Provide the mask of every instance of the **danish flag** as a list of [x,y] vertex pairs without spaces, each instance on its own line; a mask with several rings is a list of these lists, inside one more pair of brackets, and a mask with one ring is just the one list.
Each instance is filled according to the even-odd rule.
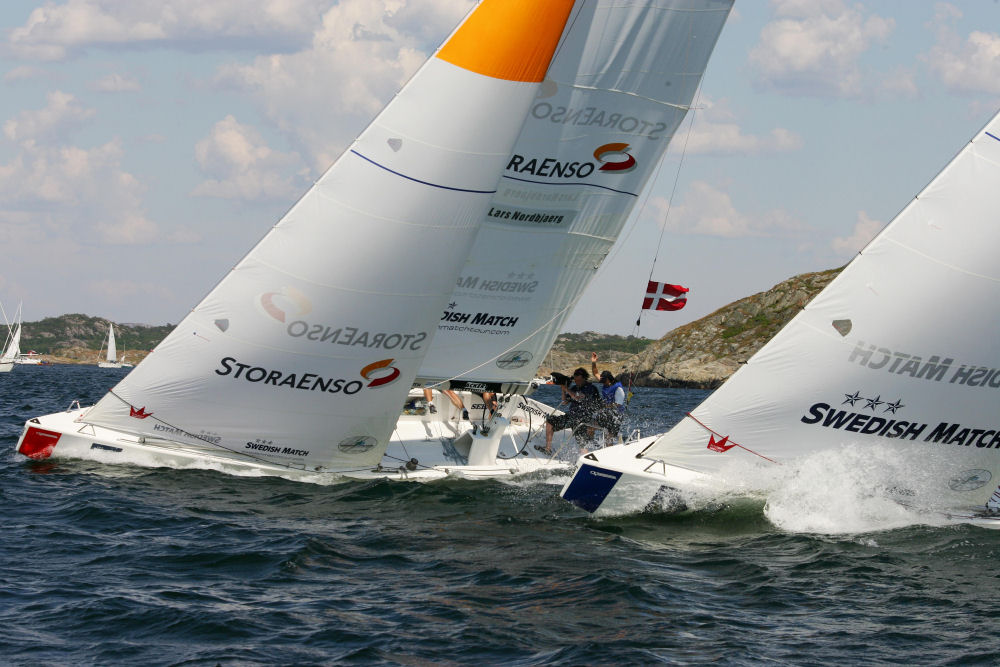
[[132,417],[140,419],[144,419],[154,414],[145,412],[145,406],[137,409],[130,405],[130,417]]
[[678,285],[649,281],[642,308],[661,311],[675,311],[684,307],[688,300],[684,295],[688,293],[688,288]]

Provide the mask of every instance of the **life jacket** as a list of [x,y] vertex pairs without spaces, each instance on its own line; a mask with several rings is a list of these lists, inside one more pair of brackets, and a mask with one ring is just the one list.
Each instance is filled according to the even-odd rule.
[[624,412],[625,408],[624,404],[619,405],[615,403],[615,394],[617,389],[621,388],[624,394],[624,389],[620,381],[615,383],[607,387],[601,386],[601,390],[602,396],[606,404],[616,406],[620,412]]

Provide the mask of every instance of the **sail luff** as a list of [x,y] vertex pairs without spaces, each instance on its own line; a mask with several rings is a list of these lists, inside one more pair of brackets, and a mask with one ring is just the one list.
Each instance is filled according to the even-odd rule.
[[[437,320],[499,176],[573,3],[568,0],[546,3],[544,12],[528,0],[485,0],[462,24],[338,160],[156,349],[85,416],[86,421],[139,434],[164,437],[307,469],[340,469],[370,466],[381,457]],[[503,42],[493,41],[494,20],[507,25]],[[474,50],[447,47],[464,43],[479,44]]]

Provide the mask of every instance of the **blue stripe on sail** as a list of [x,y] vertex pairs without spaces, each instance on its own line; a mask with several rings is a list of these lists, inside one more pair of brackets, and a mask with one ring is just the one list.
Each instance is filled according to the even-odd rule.
[[628,191],[620,190],[609,187],[584,182],[564,183],[554,183],[546,181],[540,181],[536,180],[512,177],[504,174],[502,178],[518,181],[536,184],[547,185],[579,185],[608,190],[614,192],[631,196],[637,197],[637,194]]
[[985,134],[996,140],[1000,141],[1000,138],[999,138],[996,136],[987,131]]
[[393,174],[414,182],[433,187],[448,190],[480,194],[494,194],[497,190],[476,190],[453,187],[432,183],[411,177],[391,169],[361,154],[352,148],[350,152],[376,166]]

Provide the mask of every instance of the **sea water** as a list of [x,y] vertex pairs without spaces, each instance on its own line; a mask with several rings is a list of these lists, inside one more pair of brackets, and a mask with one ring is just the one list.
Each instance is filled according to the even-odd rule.
[[[34,415],[65,409],[75,399],[90,405],[128,371],[89,366],[20,367],[0,378],[0,498],[3,504],[0,544],[0,663],[7,665],[311,665],[356,664],[419,665],[608,665],[715,662],[730,664],[998,664],[1000,617],[996,602],[1000,532],[961,525],[929,525],[872,490],[878,462],[861,465],[857,452],[805,463],[784,479],[775,478],[761,498],[719,499],[684,515],[654,513],[596,521],[557,497],[562,479],[509,483],[450,479],[433,483],[345,482],[321,486],[268,478],[235,477],[211,471],[111,466],[75,461],[32,462],[12,453],[23,422]],[[648,434],[667,428],[708,394],[702,391],[637,389],[629,412],[630,426]],[[555,405],[559,390],[547,386],[535,396]]]

